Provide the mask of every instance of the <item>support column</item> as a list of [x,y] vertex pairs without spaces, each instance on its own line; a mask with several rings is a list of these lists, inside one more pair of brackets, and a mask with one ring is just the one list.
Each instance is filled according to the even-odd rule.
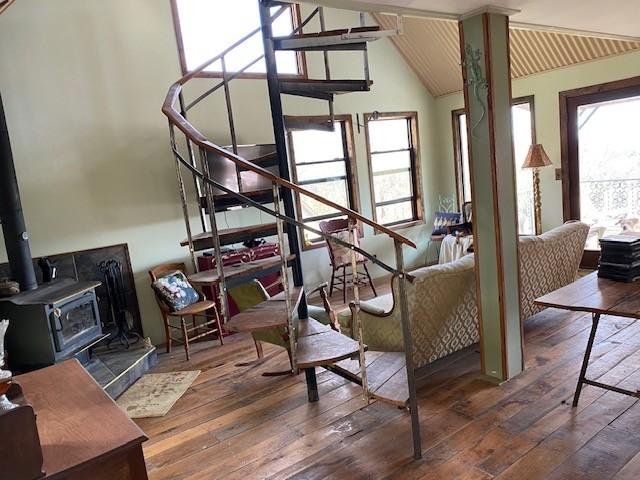
[[469,146],[473,211],[473,225],[482,367],[484,373],[500,382],[518,375],[523,370],[523,349],[520,313],[517,201],[512,139],[511,106],[511,84],[509,54],[509,15],[515,11],[486,7],[462,16],[459,23]]

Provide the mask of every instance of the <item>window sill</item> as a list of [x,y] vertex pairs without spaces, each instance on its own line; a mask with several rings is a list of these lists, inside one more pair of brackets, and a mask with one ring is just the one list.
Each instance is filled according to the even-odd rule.
[[[407,222],[391,226],[385,227],[390,229],[391,230],[396,231],[405,229],[420,225],[422,225],[426,223],[424,219],[419,219],[417,220],[409,221]],[[374,229],[375,236],[380,234],[383,233]]]

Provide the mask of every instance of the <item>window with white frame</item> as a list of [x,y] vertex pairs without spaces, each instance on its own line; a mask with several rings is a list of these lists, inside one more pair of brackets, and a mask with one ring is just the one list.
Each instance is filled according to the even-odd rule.
[[386,226],[398,226],[422,220],[422,203],[417,125],[417,112],[391,113],[374,113],[365,115],[365,125],[374,220]]
[[[200,65],[216,56],[245,36],[260,27],[258,0],[235,0],[226,2],[206,0],[172,0],[173,14],[181,65],[184,73],[190,72]],[[261,32],[257,32],[241,45],[234,49],[225,56],[226,70],[230,73],[237,72],[264,54],[263,43]],[[280,51],[276,53],[277,66],[279,74],[304,75],[304,58],[302,54],[288,51]],[[293,5],[275,19],[273,23],[273,36],[289,36],[299,21],[298,7]],[[240,75],[246,77],[263,77],[266,71],[264,60],[259,60]],[[208,67],[200,76],[221,76],[223,62],[217,61]],[[270,10],[274,16],[280,7],[274,7]]]

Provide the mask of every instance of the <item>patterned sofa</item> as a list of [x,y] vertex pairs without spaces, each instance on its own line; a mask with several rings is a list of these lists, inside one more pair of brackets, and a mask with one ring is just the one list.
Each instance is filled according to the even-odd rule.
[[[415,280],[407,285],[410,325],[412,332],[415,368],[423,366],[478,341],[478,316],[473,255],[469,255],[452,263],[423,267],[411,272]],[[533,304],[535,298],[561,287],[575,280],[589,228],[581,222],[569,222],[539,236],[522,236],[519,241],[521,280],[521,319],[523,320],[543,309]],[[364,340],[370,350],[385,351],[403,351],[403,343],[399,308],[394,304],[397,297],[397,278],[392,278],[392,292],[361,303],[361,313]],[[342,332],[353,337],[351,310],[345,310],[338,315]]]

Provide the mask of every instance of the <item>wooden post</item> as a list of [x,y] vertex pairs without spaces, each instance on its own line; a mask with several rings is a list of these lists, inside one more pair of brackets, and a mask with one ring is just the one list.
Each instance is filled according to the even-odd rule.
[[462,16],[459,25],[463,68],[465,105],[467,110],[473,208],[473,226],[479,315],[482,370],[487,375],[499,381],[504,381],[520,373],[523,368],[523,350],[520,314],[517,202],[512,140],[511,105],[511,85],[509,55],[509,15],[515,11],[500,8],[486,7]]

